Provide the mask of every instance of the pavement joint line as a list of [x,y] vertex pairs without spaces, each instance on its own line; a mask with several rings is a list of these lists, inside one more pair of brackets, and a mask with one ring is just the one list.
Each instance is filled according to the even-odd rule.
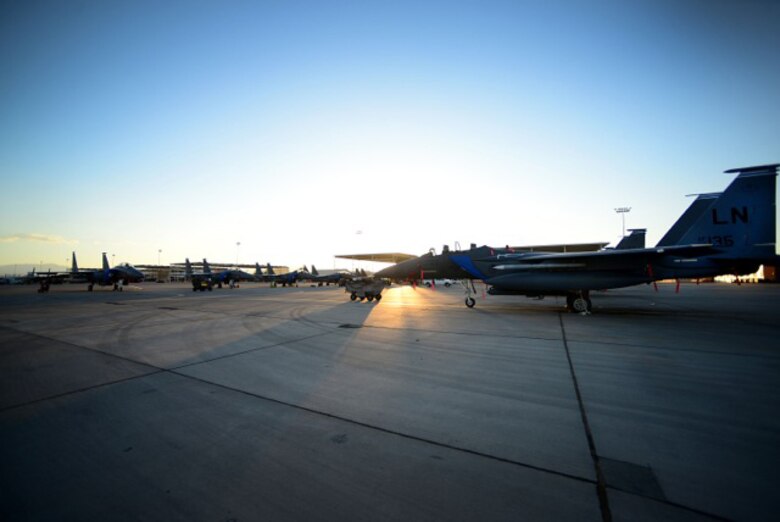
[[143,374],[130,376],[125,378],[106,382],[68,391],[22,403],[8,406],[0,408],[0,415],[12,410],[35,405],[40,403],[94,390],[105,387],[147,377],[153,375],[164,373],[167,371],[160,369]]
[[37,333],[33,333],[6,326],[0,326],[0,330],[7,330],[63,344],[78,349],[114,358],[134,364],[147,367],[154,370],[144,374],[131,376],[125,378],[107,382],[73,390],[50,396],[44,397],[23,403],[0,408],[0,413],[50,400],[88,391],[98,388],[114,384],[121,383],[159,373],[167,371],[166,370],[148,363],[137,361],[120,355],[102,351],[97,349],[76,344],[72,342],[53,338]]
[[593,462],[597,479],[596,484],[597,494],[603,522],[611,522],[612,516],[609,505],[606,482],[595,445],[595,441],[591,430],[575,371],[568,344],[562,315],[559,311],[559,318],[562,340],[571,374],[574,388],[590,452]]
[[694,514],[710,518],[714,520],[725,522],[733,522],[732,519],[727,518],[711,513],[694,508],[665,499],[660,499],[631,491],[628,491],[618,487],[607,485],[607,489],[609,489],[655,502],[659,504],[667,505],[676,509],[680,509]]
[[244,351],[225,355],[205,360],[190,363],[165,369],[165,371],[168,371],[176,373],[176,370],[209,363],[226,359],[281,346],[289,344],[336,333],[336,329],[332,331],[327,331],[300,338],[291,339],[274,344],[248,349]]
[[520,467],[589,484],[597,484],[594,480],[588,478],[538,466],[487,453],[442,442],[382,427],[335,414],[303,406],[230,386],[173,370],[166,370],[166,372],[207,385],[214,386],[233,392],[238,393],[254,398],[343,422],[406,439],[420,442],[438,447]]
[[160,370],[164,371],[165,369],[146,362],[139,361],[117,354],[100,350],[95,348],[85,346],[74,343],[70,341],[58,339],[38,333],[21,330],[7,326],[0,326],[0,329],[10,330],[14,332],[35,337],[49,341],[60,343],[76,348],[133,363],[139,365],[146,366],[155,370]]

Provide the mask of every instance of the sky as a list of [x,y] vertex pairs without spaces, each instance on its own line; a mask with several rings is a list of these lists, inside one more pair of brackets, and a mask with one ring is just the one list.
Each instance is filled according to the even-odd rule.
[[0,28],[0,265],[66,264],[75,250],[82,266],[100,266],[100,252],[135,264],[172,263],[189,259],[328,268],[352,266],[333,255],[372,252],[422,253],[445,244],[529,245],[620,240],[623,225],[615,207],[630,207],[625,227],[648,228],[647,244],[654,245],[690,203],[685,194],[722,191],[731,180],[725,169],[780,162],[780,2],[770,0],[536,1],[227,1],[223,2],[33,1],[3,4]]

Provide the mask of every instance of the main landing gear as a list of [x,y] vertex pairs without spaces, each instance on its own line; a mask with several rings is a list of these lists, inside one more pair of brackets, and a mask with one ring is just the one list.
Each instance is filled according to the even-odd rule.
[[586,315],[591,313],[592,309],[592,303],[588,291],[583,291],[579,293],[571,293],[566,295],[567,310],[573,313],[580,313]]

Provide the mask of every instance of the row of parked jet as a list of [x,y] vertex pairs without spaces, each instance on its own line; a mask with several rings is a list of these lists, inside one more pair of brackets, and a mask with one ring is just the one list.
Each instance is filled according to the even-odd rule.
[[427,278],[456,279],[463,281],[466,289],[466,305],[471,308],[475,305],[473,280],[480,280],[488,285],[488,293],[494,295],[522,295],[532,297],[565,296],[568,310],[588,314],[592,307],[590,291],[654,283],[659,280],[708,278],[723,275],[744,275],[755,273],[761,265],[779,266],[780,258],[776,253],[776,180],[779,163],[728,170],[724,172],[738,175],[723,193],[700,194],[654,248],[645,248],[643,228],[636,230],[615,248],[588,252],[545,252],[471,245],[466,251],[444,249],[438,256],[433,252],[407,260],[377,272],[376,277],[399,281],[419,281]]
[[[363,270],[352,274],[341,272],[321,275],[313,264],[311,272],[306,268],[282,274],[275,274],[271,264],[267,264],[266,272],[262,273],[261,267],[257,263],[254,275],[238,269],[228,269],[214,272],[204,257],[202,272],[194,272],[189,259],[185,259],[185,268],[186,278],[192,282],[194,290],[210,290],[215,286],[221,289],[225,284],[232,288],[242,281],[251,281],[270,282],[274,285],[290,286],[302,281],[324,284],[338,283],[355,276],[367,276]],[[73,252],[71,270],[67,272],[42,272],[36,273],[34,269],[24,277],[19,278],[18,282],[25,284],[39,283],[39,292],[48,292],[52,283],[59,282],[86,283],[88,291],[93,291],[95,285],[102,286],[112,286],[114,291],[122,291],[123,287],[131,283],[143,282],[144,274],[127,262],[110,268],[106,253],[102,253],[102,269],[79,269],[75,252]]]
[[185,261],[185,277],[192,282],[193,291],[211,291],[214,287],[221,288],[226,285],[233,289],[242,281],[270,282],[272,285],[291,286],[301,281],[305,281],[322,285],[338,284],[347,279],[354,277],[366,276],[365,271],[359,270],[354,274],[343,272],[336,272],[321,275],[313,264],[310,272],[305,265],[302,269],[281,274],[276,274],[271,264],[267,264],[264,273],[258,263],[255,264],[255,270],[254,275],[239,269],[227,269],[214,272],[205,258],[203,260],[203,267],[201,272],[195,272],[188,257]]

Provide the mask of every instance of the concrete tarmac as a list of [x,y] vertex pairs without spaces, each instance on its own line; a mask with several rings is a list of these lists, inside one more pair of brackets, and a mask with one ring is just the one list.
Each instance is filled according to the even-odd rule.
[[476,309],[465,308],[461,289],[388,288],[381,303],[351,302],[342,288],[270,288],[259,283],[195,294],[188,285],[144,283],[114,293],[109,288],[86,292],[83,285],[55,285],[49,294],[37,294],[34,287],[0,287],[0,520],[640,520],[774,520],[780,512],[780,285],[683,284],[679,295],[672,284],[594,293],[592,316],[565,313],[561,298],[478,297]]

